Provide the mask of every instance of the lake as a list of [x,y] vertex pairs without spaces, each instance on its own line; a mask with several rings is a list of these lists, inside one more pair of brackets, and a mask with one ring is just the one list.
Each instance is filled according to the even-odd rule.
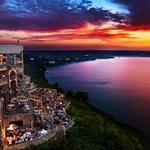
[[57,82],[62,87],[66,90],[81,91],[85,91],[90,93],[90,103],[94,106],[106,113],[111,114],[115,119],[119,121],[133,126],[139,129],[149,136],[150,132],[150,57],[117,57],[110,59],[98,59],[94,61],[90,61],[75,63],[73,63],[66,65],[59,66],[51,68],[47,68],[47,70],[45,73],[45,77],[48,79],[49,83],[53,83]]

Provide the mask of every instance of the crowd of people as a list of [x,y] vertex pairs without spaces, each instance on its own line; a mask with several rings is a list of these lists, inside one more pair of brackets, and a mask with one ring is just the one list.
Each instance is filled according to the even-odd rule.
[[5,109],[5,114],[10,115],[20,113],[30,113],[31,111],[31,107],[29,99],[25,98],[25,99],[21,97],[16,97],[18,98],[12,98],[8,103]]
[[[67,104],[64,100],[64,95],[60,93],[59,93],[55,90],[37,88],[37,90],[28,95],[28,99],[36,99],[40,100],[40,103],[42,100],[42,106],[41,108],[37,108],[37,106],[32,105],[32,109],[34,118],[34,128],[36,129],[31,129],[24,127],[25,128],[15,125],[12,126],[14,127],[9,127],[6,132],[7,141],[8,145],[19,144],[29,141],[32,141],[36,136],[36,138],[45,134],[46,134],[52,130],[52,129],[57,127],[57,125],[62,124],[64,127],[68,125],[71,120],[67,115],[65,109]],[[24,104],[26,104],[22,107],[27,108],[24,106],[29,105],[25,103],[28,101],[24,101]]]
[[36,130],[31,128],[26,128],[20,127],[14,124],[12,124],[7,128],[6,135],[6,139],[7,145],[11,146],[16,144],[20,144],[28,141],[32,141],[35,136]]
[[[66,114],[65,107],[66,109],[67,104],[68,103],[64,101],[64,95],[60,93],[59,94],[56,90],[42,89],[38,89],[35,93],[31,95],[33,99],[34,98],[41,98],[41,99],[43,103],[43,109],[37,110],[35,108],[36,119],[37,117],[36,121],[38,125],[38,127],[43,124],[43,126],[47,127],[50,124],[54,126],[58,124],[63,123],[65,126],[70,120]],[[44,116],[42,115],[43,116],[41,120],[40,115],[42,114],[44,113]]]

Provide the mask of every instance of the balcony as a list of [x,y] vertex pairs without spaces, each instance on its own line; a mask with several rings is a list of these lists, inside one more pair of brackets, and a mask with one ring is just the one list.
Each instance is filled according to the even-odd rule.
[[7,84],[7,78],[0,78],[0,86]]
[[0,71],[6,71],[7,70],[6,63],[0,63]]

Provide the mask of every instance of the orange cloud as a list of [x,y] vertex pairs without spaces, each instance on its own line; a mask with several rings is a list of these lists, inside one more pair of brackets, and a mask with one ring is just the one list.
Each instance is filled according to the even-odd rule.
[[150,49],[150,30],[136,30],[118,29],[116,28],[117,24],[116,22],[111,22],[111,21],[106,23],[101,25],[101,26],[88,23],[84,24],[82,27],[74,29],[66,29],[50,32],[38,32],[32,31],[34,32],[22,31],[23,30],[17,31],[11,31],[1,30],[0,33],[0,40],[4,43],[9,42],[7,43],[11,43],[16,42],[17,39],[20,39],[22,44],[26,46],[35,46],[39,45],[48,47],[59,46],[61,49],[61,46],[76,47],[89,47],[92,49],[99,49],[103,48],[107,49],[141,49],[146,50]]

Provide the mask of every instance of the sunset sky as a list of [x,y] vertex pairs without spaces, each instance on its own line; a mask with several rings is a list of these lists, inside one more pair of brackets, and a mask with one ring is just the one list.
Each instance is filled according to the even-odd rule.
[[0,0],[0,43],[15,43],[19,39],[21,44],[22,44],[28,49],[32,49],[67,50],[77,50],[75,49],[84,50],[116,50],[120,49],[125,50],[150,50],[150,0]]

